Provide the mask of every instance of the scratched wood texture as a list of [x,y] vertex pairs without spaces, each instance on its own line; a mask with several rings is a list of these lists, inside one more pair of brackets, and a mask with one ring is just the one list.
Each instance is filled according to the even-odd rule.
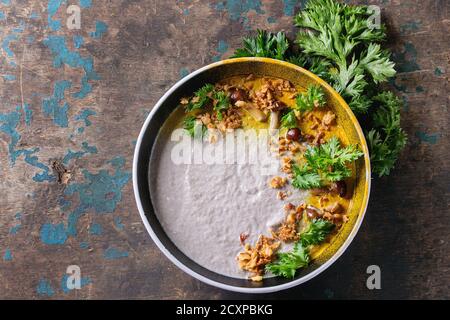
[[[302,1],[237,1],[75,0],[26,1],[2,0],[0,4],[0,228],[0,298],[41,299],[129,299],[310,298],[329,299],[450,298],[450,160],[449,141],[450,3],[445,0],[410,0],[350,1],[354,3],[376,4],[382,8],[382,17],[389,27],[389,43],[400,73],[390,85],[405,101],[402,121],[410,141],[396,169],[388,178],[374,179],[368,212],[359,233],[347,251],[333,266],[313,280],[299,287],[279,293],[260,296],[241,295],[220,290],[201,283],[180,271],[161,254],[147,234],[140,220],[134,201],[131,179],[132,156],[135,140],[148,113],[159,97],[182,76],[206,64],[229,56],[240,42],[240,37],[259,28],[287,31],[293,37],[292,14],[302,5]],[[366,289],[366,267],[373,264],[380,265],[382,274],[382,290]],[[64,273],[69,265],[77,265],[81,268],[82,286],[81,290],[68,290]],[[68,30],[66,9],[71,3],[81,7],[81,30]]]

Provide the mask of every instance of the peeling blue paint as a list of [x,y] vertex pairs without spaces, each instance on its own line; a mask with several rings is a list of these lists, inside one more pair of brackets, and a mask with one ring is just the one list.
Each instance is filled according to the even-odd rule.
[[0,113],[0,131],[3,132],[10,137],[10,142],[8,145],[8,149],[10,160],[10,164],[12,168],[14,166],[16,161],[19,156],[24,155],[24,161],[29,164],[33,166],[43,170],[41,173],[36,173],[32,180],[39,182],[46,181],[50,181],[54,180],[54,176],[49,174],[50,169],[45,164],[38,162],[38,157],[33,154],[39,151],[39,148],[27,149],[22,149],[16,150],[17,145],[21,137],[21,136],[17,130],[21,117],[20,106],[18,106],[15,111],[8,113]]
[[399,73],[414,72],[412,71],[420,70],[420,68],[416,61],[417,59],[417,51],[415,47],[412,43],[409,42],[404,44],[404,50],[401,52],[395,52],[392,57],[394,62],[396,62],[396,68]]
[[92,0],[79,0],[79,3],[82,8],[90,8],[92,4]]
[[185,76],[189,75],[190,72],[189,71],[187,68],[183,67],[184,68],[181,68],[179,72],[180,78],[184,78]]
[[219,11],[223,11],[228,13],[231,20],[234,21],[240,20],[242,18],[245,22],[248,19],[243,15],[245,15],[251,10],[252,10],[259,14],[263,14],[266,12],[262,8],[262,4],[260,0],[226,0],[220,2],[215,5],[215,9]]
[[106,249],[104,253],[104,258],[108,260],[112,260],[122,258],[128,257],[129,255],[130,254],[126,251],[122,251],[113,247],[110,247]]
[[47,5],[48,17],[47,21],[49,26],[51,30],[56,31],[57,31],[61,29],[61,21],[59,20],[53,20],[54,14],[55,16],[57,12],[62,4],[66,4],[68,0],[49,0]]
[[289,16],[293,16],[295,12],[295,10],[297,6],[299,1],[297,0],[283,0],[283,11],[284,15]]
[[85,125],[85,126],[89,126],[93,123],[87,118],[90,116],[98,114],[93,110],[91,109],[83,109],[79,114],[74,117],[74,120],[80,120],[84,121]]
[[0,11],[0,20],[5,20],[6,18],[4,12]]
[[11,167],[15,164],[16,159],[19,155],[15,149],[17,144],[21,137],[17,130],[20,121],[21,115],[17,110],[9,113],[0,113],[0,131],[4,133],[10,137],[10,143],[8,144],[8,148],[10,159]]
[[73,44],[75,48],[79,49],[84,43],[84,38],[80,35],[74,35],[73,38]]
[[97,213],[110,213],[115,211],[117,204],[122,200],[122,189],[130,179],[132,173],[122,170],[126,160],[122,157],[116,157],[108,161],[115,169],[114,175],[110,175],[107,170],[100,170],[96,175],[86,170],[82,170],[86,182],[69,184],[65,189],[64,194],[69,196],[77,193],[79,198],[79,205],[68,215],[67,228],[63,223],[55,224],[44,224],[41,228],[41,242],[48,244],[64,244],[68,237],[77,235],[77,224],[80,217],[90,209],[92,209]]
[[271,16],[267,18],[267,22],[270,24],[273,24],[277,22],[277,21],[276,17]]
[[439,134],[428,134],[422,131],[417,131],[415,134],[415,135],[419,140],[421,142],[427,143],[433,145],[437,143],[439,139]]
[[103,229],[101,225],[97,223],[94,223],[90,225],[89,229],[89,233],[92,235],[101,235],[103,231]]
[[124,223],[123,225],[121,218],[119,216],[115,216],[117,217],[114,217],[114,223],[115,227],[119,230],[123,230],[124,228]]
[[3,254],[3,259],[5,262],[8,261],[12,261],[13,257],[10,249],[8,247],[5,251],[4,256]]
[[[72,290],[75,290],[73,289],[69,289],[67,286],[67,281],[69,277],[69,275],[65,273],[61,279],[61,289],[65,295],[66,294],[68,293]],[[93,282],[91,280],[89,277],[81,277],[80,282],[80,283],[81,288]]]
[[108,28],[107,24],[105,22],[101,21],[96,21],[95,26],[95,31],[90,33],[90,36],[93,38],[98,39],[100,38],[107,32]]
[[4,74],[3,77],[6,81],[12,81],[16,80],[16,76],[14,75],[8,74]]
[[228,49],[228,44],[223,40],[219,40],[218,47],[217,45],[217,50],[215,50],[219,53],[213,57],[212,60],[213,61],[218,61],[222,59],[223,54],[225,54]]
[[31,109],[29,104],[25,103],[24,104],[22,107],[24,115],[24,120],[26,125],[29,126],[31,124],[32,118],[33,112],[32,114],[32,109]]
[[4,5],[9,6],[11,4],[11,0],[1,0],[1,3]]
[[23,226],[20,224],[16,224],[18,225],[13,225],[15,226],[11,227],[9,232],[12,236],[13,235],[17,234],[20,229]]
[[40,16],[37,12],[33,11],[33,13],[32,11],[29,17],[31,19],[39,19],[40,17]]
[[402,34],[404,34],[410,31],[417,31],[419,30],[421,26],[421,22],[419,21],[410,21],[406,23],[401,25],[400,28],[401,35]]
[[18,39],[17,35],[13,34],[12,34],[5,36],[5,37],[2,42],[2,49],[6,52],[7,56],[11,58],[14,57],[14,53],[13,52],[10,48],[9,46],[12,41],[14,41],[18,40]]
[[81,242],[80,242],[79,246],[81,249],[85,249],[89,248],[89,246],[88,242],[83,242],[85,241]]
[[36,289],[37,293],[44,296],[51,297],[55,294],[55,292],[48,280],[42,279],[40,279],[40,280]]
[[40,237],[41,241],[45,244],[52,245],[59,245],[64,244],[68,237],[68,236],[67,232],[63,223],[56,224],[46,223],[44,224],[43,224],[40,230]]
[[35,149],[24,150],[20,150],[21,153],[25,155],[25,159],[24,157],[25,162],[33,166],[42,170],[42,172],[41,173],[37,173],[32,177],[33,181],[37,182],[52,181],[56,180],[56,177],[52,174],[49,173],[50,171],[49,167],[42,163],[38,161],[38,157],[34,154],[40,150],[39,148],[33,148]]
[[122,199],[122,194],[121,190],[129,180],[131,176],[131,174],[122,170],[123,162],[119,163],[115,161],[124,161],[124,158],[116,158],[110,161],[116,169],[114,175],[110,175],[106,170],[100,170],[97,174],[93,174],[83,169],[83,174],[87,183],[77,183],[71,184],[66,188],[65,193],[67,196],[78,192],[80,199],[79,207],[84,209],[84,211],[88,208],[92,208],[98,213],[110,213],[114,211],[118,202]]
[[444,72],[438,67],[436,67],[434,73],[436,76],[440,76],[443,75]]
[[72,203],[71,201],[64,198],[65,197],[60,197],[58,200],[58,205],[60,206],[61,210],[66,211],[70,208]]
[[[50,116],[55,124],[61,127],[68,127],[68,120],[67,113],[70,107],[70,105],[66,102],[64,102],[65,95],[65,91],[71,87],[72,83],[66,80],[62,80],[55,83],[52,97],[47,98],[42,100],[42,107],[43,111],[46,116]],[[59,105],[63,102],[62,106]]]
[[53,57],[53,66],[56,68],[60,68],[64,64],[65,64],[73,68],[82,68],[85,73],[81,80],[81,90],[71,95],[79,100],[87,96],[92,90],[92,85],[88,82],[91,80],[99,80],[100,78],[93,68],[93,59],[90,57],[83,58],[78,52],[69,50],[66,45],[65,37],[56,35],[51,35],[44,40],[44,44],[51,49]]
[[67,165],[71,160],[80,158],[87,154],[97,154],[98,150],[95,146],[91,146],[86,142],[82,142],[82,151],[77,151],[75,152],[69,149],[63,159],[63,163]]
[[22,20],[20,20],[19,25],[18,27],[12,29],[12,32],[17,33],[22,33],[25,29],[25,22]]

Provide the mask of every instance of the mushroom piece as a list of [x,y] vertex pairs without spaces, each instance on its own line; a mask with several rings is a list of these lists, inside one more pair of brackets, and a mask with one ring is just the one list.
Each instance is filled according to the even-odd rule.
[[323,212],[318,208],[314,206],[308,205],[306,209],[306,213],[308,218],[311,220],[312,220],[318,217],[322,217],[323,216]]
[[243,101],[238,101],[234,104],[238,107],[241,107],[249,113],[253,118],[259,122],[265,122],[267,119],[267,115],[259,109],[257,108],[251,103]]
[[272,111],[270,114],[270,124],[269,128],[272,129],[277,129],[279,128],[280,112],[278,111]]

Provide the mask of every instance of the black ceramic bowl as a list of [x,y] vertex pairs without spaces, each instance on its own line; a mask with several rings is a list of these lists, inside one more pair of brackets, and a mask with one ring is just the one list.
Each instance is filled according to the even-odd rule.
[[[346,249],[354,237],[362,221],[367,205],[370,187],[370,164],[366,142],[361,129],[355,117],[343,99],[325,82],[310,72],[291,64],[276,60],[264,58],[240,58],[221,61],[204,67],[188,75],[175,84],[155,105],[145,122],[138,138],[135,150],[133,166],[133,184],[137,205],[142,219],[148,232],[161,251],[176,265],[190,275],[204,282],[217,287],[234,291],[250,293],[262,293],[278,291],[298,285],[316,276],[330,266]],[[220,80],[231,76],[251,73],[257,76],[269,76],[287,79],[293,83],[306,86],[311,83],[318,84],[324,88],[330,105],[338,116],[338,121],[345,129],[349,141],[360,145],[366,156],[357,163],[357,178],[353,203],[351,207],[350,220],[344,225],[327,250],[323,253],[306,268],[301,270],[293,279],[288,279],[277,277],[265,279],[261,282],[256,282],[224,276],[209,270],[201,266],[182,253],[167,236],[155,214],[150,195],[148,178],[150,155],[157,136],[160,129],[170,114],[178,105],[181,97],[188,96],[206,83],[214,83]]]

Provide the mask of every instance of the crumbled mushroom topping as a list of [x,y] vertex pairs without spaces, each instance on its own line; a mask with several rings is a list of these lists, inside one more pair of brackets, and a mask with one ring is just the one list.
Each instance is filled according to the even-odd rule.
[[237,257],[238,262],[240,269],[248,271],[252,273],[256,276],[264,274],[264,266],[275,259],[277,250],[280,246],[280,242],[275,239],[261,235],[258,239],[254,247],[246,243],[244,251],[239,253]]
[[287,179],[283,177],[278,176],[274,176],[270,181],[269,184],[271,188],[278,189],[282,188],[287,183]]

